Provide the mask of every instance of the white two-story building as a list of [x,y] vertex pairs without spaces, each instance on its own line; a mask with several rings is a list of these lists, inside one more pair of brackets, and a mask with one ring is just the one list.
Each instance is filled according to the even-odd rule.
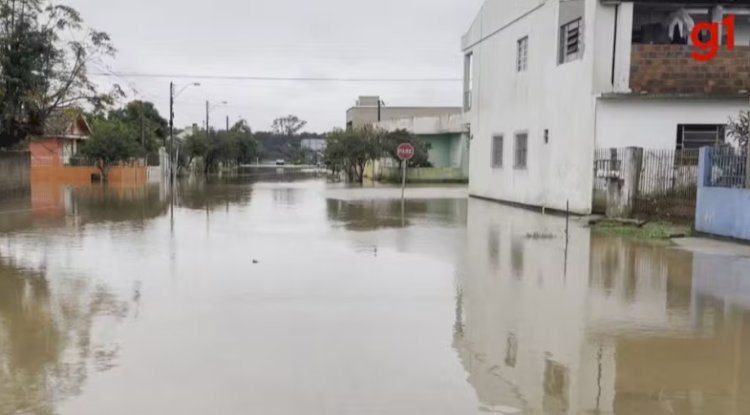
[[[584,214],[591,212],[594,149],[633,146],[658,149],[693,148],[725,140],[724,126],[730,117],[749,107],[750,73],[750,6],[737,0],[711,1],[684,0],[680,2],[658,0],[630,1],[589,0],[487,0],[462,41],[465,63],[464,109],[471,131],[470,193],[474,196],[528,205],[564,210],[569,202],[571,211]],[[692,27],[701,22],[720,22],[727,16],[735,16],[734,33],[722,26],[720,51],[712,61],[700,62],[690,58],[695,49],[690,39]],[[731,51],[728,47],[733,34],[735,44]],[[708,33],[702,33],[700,40],[707,40]]]

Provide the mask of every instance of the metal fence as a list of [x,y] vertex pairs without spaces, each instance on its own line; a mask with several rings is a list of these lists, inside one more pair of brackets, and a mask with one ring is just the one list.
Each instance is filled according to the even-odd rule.
[[[635,206],[636,213],[640,216],[674,217],[687,219],[694,216],[697,194],[699,149],[676,150],[668,149],[647,150],[643,151],[643,157]],[[594,210],[603,211],[606,207],[606,192],[610,182],[623,179],[622,172],[624,149],[597,149],[595,153],[594,170]]]
[[711,149],[711,170],[709,186],[714,187],[739,188],[745,188],[747,179],[747,169],[748,159],[746,154],[746,150],[737,148],[730,146],[722,146]]

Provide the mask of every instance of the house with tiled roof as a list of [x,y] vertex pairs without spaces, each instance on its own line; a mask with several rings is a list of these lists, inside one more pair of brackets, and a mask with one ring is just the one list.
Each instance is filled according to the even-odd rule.
[[60,166],[69,165],[71,159],[76,153],[80,144],[90,136],[91,129],[81,110],[73,108],[64,108],[52,112],[48,117],[45,123],[43,135],[32,139],[29,145],[32,161],[32,167],[53,166]]

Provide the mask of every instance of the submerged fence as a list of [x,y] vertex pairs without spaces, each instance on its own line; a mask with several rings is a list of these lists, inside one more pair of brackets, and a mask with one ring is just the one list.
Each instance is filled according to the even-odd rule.
[[[634,202],[634,211],[640,216],[654,216],[687,219],[694,217],[697,194],[699,149],[674,150],[666,149],[645,150],[643,152],[640,170],[637,195]],[[612,181],[623,181],[623,158],[625,149],[597,149],[595,153],[594,170],[594,210],[603,212],[606,207],[608,189]]]

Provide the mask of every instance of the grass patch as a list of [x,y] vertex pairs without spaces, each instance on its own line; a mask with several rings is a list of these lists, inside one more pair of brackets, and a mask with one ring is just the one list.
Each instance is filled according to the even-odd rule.
[[666,241],[674,237],[687,236],[691,234],[693,229],[688,225],[682,225],[666,222],[659,222],[647,223],[642,226],[613,221],[602,221],[595,224],[592,228],[596,233],[600,234],[623,237],[642,240],[657,240]]

